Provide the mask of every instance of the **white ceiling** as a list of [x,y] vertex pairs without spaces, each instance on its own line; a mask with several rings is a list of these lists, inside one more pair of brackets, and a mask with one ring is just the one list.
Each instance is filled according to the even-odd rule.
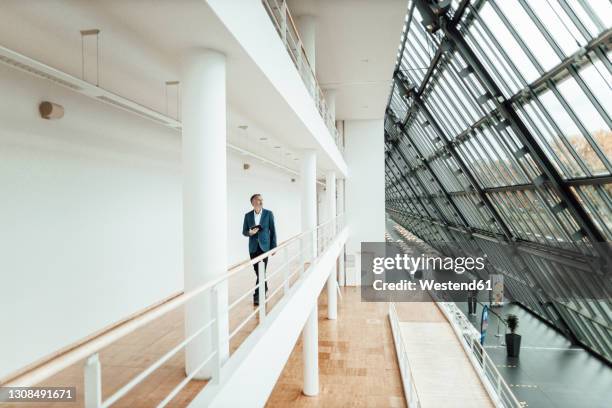
[[374,119],[383,117],[390,90],[390,85],[407,7],[407,0],[288,0],[289,8],[294,18],[303,15],[316,16],[316,70],[320,85],[324,88],[336,89],[336,118],[341,119]]
[[[203,0],[114,0],[98,1],[64,0],[27,1],[17,0],[3,0],[0,16],[0,44],[77,77],[81,78],[81,38],[78,30],[100,28],[100,87],[162,113],[166,111],[165,82],[180,79],[180,57],[188,48],[205,47],[221,50],[227,57],[228,129],[228,142],[291,168],[298,168],[297,149],[307,147],[295,143],[312,140],[295,114],[214,14]],[[321,156],[321,171],[331,167],[331,163]],[[244,125],[249,126],[246,131],[239,127]]]
[[[227,75],[229,111],[228,120],[229,142],[296,169],[300,162],[295,160],[297,149],[307,147],[299,144],[311,139],[295,114],[210,9],[204,0],[108,0],[104,1],[58,0],[33,1],[1,0],[0,27],[0,44],[78,77],[81,77],[81,39],[78,30],[100,28],[101,58],[100,86],[159,112],[166,110],[165,81],[179,79],[180,55],[190,47],[208,47],[222,50],[227,56]],[[337,117],[359,119],[382,118],[386,102],[407,0],[297,0],[289,3],[294,15],[311,14],[317,16],[317,71],[321,85],[337,89]],[[321,172],[333,166],[325,156],[320,158]],[[248,131],[240,129],[240,125],[248,125]]]

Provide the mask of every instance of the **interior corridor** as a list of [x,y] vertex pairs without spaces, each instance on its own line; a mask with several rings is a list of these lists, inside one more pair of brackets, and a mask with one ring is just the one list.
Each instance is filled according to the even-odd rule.
[[430,407],[462,408],[466,407],[481,408],[494,406],[452,328],[433,301],[416,303],[412,302],[396,303],[401,330],[420,403],[423,408]]
[[406,406],[388,316],[388,303],[361,302],[359,287],[341,287],[342,297],[338,299],[338,320],[327,320],[327,302],[325,288],[319,298],[319,357],[320,391],[317,397],[307,397],[302,394],[302,352],[301,339],[296,345],[270,397],[266,406],[270,408],[301,407],[356,407],[371,408],[376,407],[397,408]]
[[[167,313],[158,319],[129,334],[100,351],[102,398],[108,398],[185,339],[184,326],[184,305]],[[183,349],[154,371],[138,385],[115,403],[113,407],[124,408],[157,406],[185,377],[185,354]],[[45,403],[44,407],[57,408],[84,408],[84,379],[83,375],[85,361],[81,360],[36,386],[59,387],[69,384],[76,387],[76,402],[67,402]],[[250,291],[254,281],[253,270],[249,267],[230,279],[229,286],[230,302],[234,302],[243,294]],[[186,407],[206,385],[209,381],[192,379],[167,406],[174,408]],[[237,304],[230,314],[230,330],[235,330],[255,309],[250,295]],[[236,333],[230,342],[230,352],[234,352],[259,324],[257,313]],[[41,408],[41,403],[18,402],[20,403],[0,403],[0,408]],[[270,281],[270,294],[281,285],[280,277],[277,273]],[[268,312],[276,305],[282,292],[268,298]],[[275,268],[283,260],[273,259],[269,264],[268,271],[271,275]],[[291,280],[292,284],[298,279],[295,275]],[[158,305],[152,306],[149,310],[155,309]],[[296,266],[294,261],[292,268]]]

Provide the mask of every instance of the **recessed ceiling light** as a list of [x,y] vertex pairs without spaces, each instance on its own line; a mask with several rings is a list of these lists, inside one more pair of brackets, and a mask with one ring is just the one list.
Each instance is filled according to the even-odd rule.
[[369,61],[369,59],[365,58],[366,59],[361,59],[361,62],[366,63],[370,62]]
[[275,149],[279,149],[282,147],[280,146],[274,146]]
[[298,161],[300,159],[296,157],[295,159],[294,157],[294,161]]
[[262,137],[258,140],[262,141],[266,141],[268,139],[266,137]]
[[248,125],[240,125],[237,127],[243,130],[246,130],[248,127]]

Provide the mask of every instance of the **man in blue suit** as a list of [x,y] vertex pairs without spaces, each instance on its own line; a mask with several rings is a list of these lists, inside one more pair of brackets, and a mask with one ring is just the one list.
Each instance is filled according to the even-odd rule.
[[[253,210],[245,214],[244,218],[242,235],[249,237],[249,250],[250,258],[252,259],[276,247],[277,246],[274,220],[274,216],[272,212],[263,208],[263,200],[260,194],[254,194],[250,199]],[[259,299],[258,286],[256,286],[253,297],[254,305],[259,305]],[[257,278],[256,283],[259,284],[259,263],[253,265]],[[268,256],[264,260],[265,268],[267,268]],[[268,289],[267,280],[264,287],[267,294]]]

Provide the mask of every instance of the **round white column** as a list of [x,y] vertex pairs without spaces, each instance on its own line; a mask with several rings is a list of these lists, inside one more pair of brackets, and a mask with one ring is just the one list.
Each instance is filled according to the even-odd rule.
[[[318,355],[318,314],[317,299],[314,299],[314,304],[302,332],[303,350],[303,374],[304,380],[303,393],[308,396],[314,396],[318,394],[319,390]],[[308,231],[316,228],[317,212],[316,179],[316,154],[314,150],[307,150],[303,152],[301,159],[300,177],[301,187],[301,221],[302,231]],[[316,234],[313,234],[312,241],[313,251],[311,256],[316,257],[317,252],[316,245],[317,245]]]
[[314,305],[305,324],[303,331],[303,360],[304,378],[303,393],[308,396],[316,396],[319,392],[318,345],[318,308],[316,299]]
[[[333,320],[337,319],[337,266],[335,261],[330,273],[327,282],[328,310],[328,319]],[[336,215],[336,177],[335,172],[329,171],[326,175],[326,198],[327,216],[328,220],[334,219]],[[329,228],[335,228],[335,221],[332,221]]]
[[[182,143],[183,191],[184,289],[188,292],[225,273],[227,269],[227,191],[226,158],[226,62],[225,55],[210,49],[193,49],[183,58],[181,84],[182,100]],[[185,307],[185,337],[189,336],[211,320],[211,297],[207,294],[203,294],[190,301]],[[185,368],[188,375],[212,353],[212,330],[207,330],[186,346]],[[219,309],[225,311],[220,313],[220,332],[228,332],[227,311],[227,286],[219,288]],[[212,374],[212,363],[195,374],[196,379],[210,378]],[[220,353],[222,360],[229,354],[228,344],[220,344]]]
[[[300,168],[301,198],[301,226],[303,232],[313,230],[317,225],[317,196],[316,173],[316,154],[314,150],[306,150],[302,152]],[[313,253],[316,257],[316,239],[314,239]]]
[[[345,179],[339,179],[337,182],[337,214],[342,216],[345,212],[344,207],[344,195]],[[345,246],[343,246],[341,252],[339,256],[338,265],[338,280],[341,286],[346,286],[345,257]]]

